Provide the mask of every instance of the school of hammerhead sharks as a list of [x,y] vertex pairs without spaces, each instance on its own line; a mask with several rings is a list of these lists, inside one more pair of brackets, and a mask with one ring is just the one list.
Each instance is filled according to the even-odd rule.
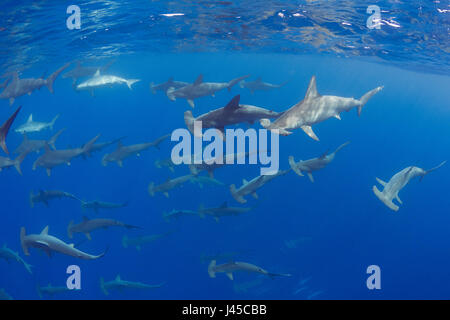
[[[223,134],[225,126],[258,122],[264,128],[283,136],[292,134],[294,130],[300,128],[312,139],[319,141],[311,126],[332,118],[341,119],[341,113],[356,108],[358,117],[370,99],[384,88],[380,86],[367,92],[359,99],[318,94],[315,75],[313,76],[303,99],[285,111],[277,112],[256,106],[240,104],[240,96],[236,94],[227,105],[196,117],[189,110],[184,113],[186,128],[194,134],[194,121],[201,121],[203,129],[214,128]],[[57,149],[55,143],[64,130],[60,130],[48,140],[32,140],[27,135],[47,129],[52,129],[59,116],[54,117],[50,122],[37,122],[31,114],[27,121],[16,128],[15,132],[23,134],[23,141],[12,153],[16,155],[12,160],[5,139],[22,107],[18,107],[0,128],[0,146],[7,157],[0,156],[0,170],[13,167],[21,174],[21,163],[28,155],[39,153],[31,169],[44,168],[50,177],[53,168],[62,165],[70,165],[72,160],[79,157],[87,158],[111,145],[118,145],[116,150],[103,156],[101,162],[104,167],[112,161],[122,167],[125,159],[132,156],[139,156],[141,152],[152,147],[159,149],[160,144],[171,136],[165,135],[151,142],[125,146],[121,142],[122,138],[101,143],[97,142],[99,135],[86,142],[82,147],[70,149]],[[2,77],[0,98],[9,100],[11,106],[17,98],[46,86],[52,94],[54,81],[64,71],[74,64],[73,68],[65,72],[62,77],[71,79],[74,90],[85,90],[94,95],[94,89],[124,84],[131,88],[139,79],[126,79],[107,73],[111,63],[99,67],[85,66],[77,61],[62,66],[47,78],[21,78],[17,72],[5,73]],[[153,94],[164,92],[170,100],[186,99],[190,107],[194,108],[196,99],[206,96],[213,96],[218,91],[231,88],[237,84],[251,92],[272,90],[281,87],[284,83],[277,85],[265,82],[260,78],[253,81],[246,81],[250,76],[246,75],[227,82],[205,82],[201,74],[193,83],[176,81],[172,78],[161,84],[150,84],[150,89]],[[336,154],[350,142],[346,142],[331,153],[326,153],[312,159],[296,161],[292,155],[288,160],[290,169],[282,170],[270,175],[260,175],[249,181],[244,179],[242,186],[238,188],[233,183],[229,188],[232,196],[239,204],[245,204],[247,195],[258,198],[256,191],[272,180],[291,171],[300,176],[306,175],[314,183],[313,172],[324,168],[333,161]],[[30,255],[30,248],[40,249],[50,257],[54,252],[81,259],[92,260],[102,258],[106,252],[96,255],[80,251],[76,246],[51,235],[48,226],[38,234],[27,234],[24,226],[20,231],[20,243],[25,255]],[[203,184],[224,184],[214,178],[214,170],[226,165],[225,157],[249,156],[245,154],[218,155],[223,161],[189,164],[190,174],[170,179],[159,185],[149,183],[148,194],[153,197],[158,192],[169,198],[169,191],[187,182],[197,183],[201,188]],[[391,210],[398,211],[401,203],[398,192],[405,187],[411,179],[424,176],[444,165],[445,161],[435,167],[427,170],[414,166],[410,166],[393,175],[388,182],[375,178],[382,187],[382,192],[375,184],[372,189],[375,196]],[[35,194],[31,193],[29,199],[31,207],[40,202],[47,206],[52,199],[67,198],[79,201],[82,208],[96,211],[126,207],[128,203],[113,203],[98,201],[85,201],[68,192],[56,190],[42,190]],[[212,257],[207,270],[209,276],[214,279],[217,273],[223,273],[233,281],[233,272],[243,271],[265,275],[271,278],[291,275],[270,272],[258,266],[245,262],[232,261],[217,265],[217,257]],[[198,211],[175,210],[162,215],[167,220],[185,215],[210,216],[218,221],[220,217],[237,215],[247,212],[252,208],[228,206],[226,202],[220,206],[209,208],[200,207]],[[91,219],[84,217],[82,222],[75,224],[72,220],[67,228],[68,237],[72,239],[74,233],[82,233],[90,240],[92,231],[115,226],[130,229],[138,227],[111,219]],[[153,288],[162,286],[122,280],[119,275],[114,280],[106,282],[101,278],[100,286],[103,293],[108,294],[110,289],[136,288],[140,289]],[[165,234],[130,238],[125,236],[122,240],[123,247],[134,246],[139,250],[141,246],[169,233]],[[0,258],[21,263],[31,274],[31,267],[18,254],[4,245],[0,250]],[[46,294],[52,295],[70,289],[53,286],[38,288],[39,295]],[[156,168],[166,167],[174,173],[175,164],[169,159],[155,161]],[[0,295],[8,297],[6,292],[0,290]]]

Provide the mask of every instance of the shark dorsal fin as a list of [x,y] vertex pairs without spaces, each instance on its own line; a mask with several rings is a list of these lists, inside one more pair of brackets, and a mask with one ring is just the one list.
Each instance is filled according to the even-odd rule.
[[227,202],[226,200],[223,204],[222,202],[222,206],[221,204],[220,208],[227,208],[228,207]]
[[242,180],[244,185],[248,184],[248,181],[245,179]]
[[31,113],[27,121],[27,123],[34,121],[33,120],[33,116]]
[[115,280],[117,281],[121,281],[121,279],[120,275],[117,275]]
[[237,95],[231,99],[225,107],[224,109],[226,110],[230,110],[231,111],[236,109],[239,108],[240,96],[241,95]]
[[327,155],[329,151],[328,150],[322,154],[319,158],[320,159],[324,159]]
[[195,79],[194,85],[198,85],[202,83],[203,81],[203,76],[201,73],[196,80]]
[[100,76],[100,69],[97,69],[97,70],[94,75],[94,77],[96,77]]
[[49,226],[47,226],[41,231],[40,235],[48,235]]
[[305,97],[305,100],[311,99],[315,98],[319,96],[317,91],[316,82],[316,78],[317,77],[313,76],[310,81]]

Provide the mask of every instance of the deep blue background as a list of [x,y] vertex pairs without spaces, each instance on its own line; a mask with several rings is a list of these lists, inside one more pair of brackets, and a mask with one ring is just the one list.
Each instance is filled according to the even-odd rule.
[[[250,179],[259,174],[259,166],[234,166],[216,170],[216,177],[227,185],[201,188],[189,183],[171,192],[168,200],[161,194],[149,198],[147,187],[150,180],[160,184],[168,178],[188,173],[187,167],[179,166],[173,175],[166,169],[157,169],[152,162],[169,157],[172,143],[165,142],[160,151],[151,149],[125,161],[123,169],[113,164],[102,167],[100,161],[104,153],[112,151],[113,147],[87,160],[75,159],[70,167],[56,167],[49,179],[43,169],[31,170],[35,154],[24,160],[22,177],[13,169],[1,172],[0,192],[2,201],[0,232],[0,240],[24,256],[20,248],[19,229],[24,225],[29,233],[38,233],[48,224],[52,234],[68,242],[66,228],[70,220],[80,221],[83,215],[96,216],[93,212],[83,213],[77,202],[69,200],[53,201],[48,209],[38,203],[33,210],[28,203],[29,191],[43,189],[61,189],[87,200],[97,199],[114,202],[130,201],[128,208],[102,212],[97,216],[113,218],[144,227],[142,231],[115,229],[93,232],[93,241],[81,243],[80,249],[96,254],[111,246],[103,260],[83,261],[60,255],[49,258],[35,250],[25,260],[34,266],[32,276],[21,266],[0,261],[0,286],[17,299],[37,299],[35,285],[64,285],[66,280],[65,268],[71,264],[80,265],[82,272],[82,291],[54,296],[66,299],[105,299],[99,287],[99,277],[111,280],[119,273],[123,279],[151,284],[166,282],[163,288],[147,291],[111,292],[110,299],[238,299],[244,298],[303,299],[313,292],[323,291],[319,299],[351,299],[448,298],[450,277],[449,192],[450,171],[448,165],[424,178],[422,182],[414,179],[400,194],[403,204],[397,213],[392,212],[373,195],[371,189],[376,177],[386,180],[409,164],[429,168],[450,157],[449,77],[419,73],[354,60],[336,59],[326,56],[303,56],[252,54],[193,54],[140,54],[122,57],[109,69],[110,73],[128,78],[143,79],[130,91],[125,85],[97,90],[93,98],[88,92],[74,93],[69,79],[57,78],[54,95],[45,88],[18,99],[12,108],[6,100],[1,101],[0,119],[6,119],[18,105],[24,106],[12,129],[24,122],[32,112],[35,120],[45,121],[60,113],[53,132],[67,127],[56,144],[59,149],[82,144],[100,132],[102,142],[125,135],[124,144],[145,143],[184,125],[182,113],[190,108],[184,99],[170,102],[162,92],[152,96],[148,87],[150,82],[161,83],[171,76],[183,81],[192,81],[202,72],[206,81],[226,81],[246,73],[273,83],[291,80],[285,87],[269,92],[258,92],[253,95],[237,86],[229,94],[225,89],[215,96],[197,99],[194,116],[225,105],[234,94],[241,93],[241,102],[282,111],[303,99],[311,75],[317,75],[318,93],[358,97],[376,86],[385,85],[385,89],[368,102],[359,119],[354,111],[342,114],[342,121],[331,119],[314,127],[321,142],[313,141],[300,130],[289,136],[280,138],[280,161],[282,170],[288,168],[287,157],[293,154],[296,160],[312,158],[347,141],[352,143],[340,152],[330,166],[315,174],[315,183],[291,173],[273,181],[259,191],[260,202],[248,197],[250,206],[258,206],[246,215],[224,218],[218,223],[209,218],[186,217],[168,224],[162,218],[162,212],[174,209],[197,209],[199,205],[218,206],[224,201],[237,206],[228,189],[229,184],[241,185],[242,178]],[[292,273],[292,278],[265,279],[246,293],[236,293],[230,280],[221,273],[213,280],[207,276],[207,263],[201,263],[200,255],[241,250],[236,259],[253,263],[273,272]],[[176,229],[174,234],[147,245],[139,253],[133,248],[123,249],[121,237],[161,233]],[[366,267],[372,264],[380,265],[382,273],[382,290],[374,293],[366,288]],[[22,76],[36,77],[46,70],[53,72],[64,62],[49,61],[48,65],[35,65]],[[7,143],[11,151],[22,141],[21,136],[11,130]],[[258,279],[258,275],[236,273],[235,284]],[[310,238],[295,249],[286,248],[284,241],[302,238]],[[311,276],[306,291],[293,296],[300,280]],[[48,131],[31,136],[45,138],[53,134]],[[83,240],[84,235],[77,235],[75,241]]]

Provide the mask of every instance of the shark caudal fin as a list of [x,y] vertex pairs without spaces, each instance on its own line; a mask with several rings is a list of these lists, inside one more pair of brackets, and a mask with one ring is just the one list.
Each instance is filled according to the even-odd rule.
[[20,166],[23,161],[27,155],[27,153],[21,153],[14,161],[14,166],[19,174],[22,175],[21,167]]
[[132,85],[140,81],[140,79],[128,79],[130,80],[126,80],[126,83],[129,89],[132,90]]
[[380,192],[376,186],[372,186],[374,187],[372,189],[374,193],[378,198],[381,201],[388,207],[392,210],[394,211],[398,211],[399,207],[399,206],[396,205],[381,192]]
[[216,260],[212,260],[209,265],[208,268],[208,273],[210,277],[211,278],[215,278],[216,276],[215,274]]
[[194,134],[194,123],[195,119],[193,116],[192,111],[189,110],[189,111],[184,112],[184,121],[186,125],[186,126],[191,133],[192,134]]
[[288,157],[289,164],[292,170],[298,175],[302,177],[303,176],[304,176],[301,171],[298,167],[297,164],[296,164],[293,156],[289,156],[289,159]]
[[440,168],[444,165],[445,165],[447,161],[443,161],[442,163],[435,167],[428,170],[426,170],[426,174],[427,174]]
[[169,99],[169,100],[174,101],[176,100],[175,96],[173,95],[175,94],[173,94],[176,89],[173,87],[169,87],[166,92],[166,94]]
[[58,138],[65,130],[65,128],[58,131],[58,132],[47,141],[47,144],[54,150],[56,150],[55,143]]
[[74,221],[72,219],[69,223],[68,227],[67,228],[68,237],[71,239],[73,238],[73,234],[72,229]]
[[231,91],[231,88],[235,85],[241,81],[250,77],[250,75],[246,75],[241,77],[233,79],[232,80],[228,82],[228,86],[227,87],[228,91]]
[[230,186],[230,190],[231,194],[236,201],[242,204],[246,203],[247,201],[240,195],[237,192],[236,186],[233,184],[231,185]]
[[124,248],[128,248],[128,238],[125,234],[122,239],[122,245]]
[[149,195],[153,197],[155,194],[154,187],[154,183],[152,182],[150,182],[148,187],[148,191]]
[[31,274],[32,274],[32,269],[31,271],[32,265],[29,264],[24,261],[23,260],[23,264],[25,268],[27,271],[28,272]]
[[82,148],[82,154],[84,154],[88,156],[90,156],[90,152],[93,145],[98,139],[100,136],[100,134],[99,134],[85,144]]
[[32,191],[30,191],[29,198],[29,203],[31,208],[34,208],[34,202],[33,198],[34,200],[34,195]]
[[105,295],[109,295],[109,292],[106,290],[104,280],[102,276],[100,279],[100,287],[102,291]]
[[56,121],[60,116],[59,114],[55,116],[50,123],[50,129],[53,130],[53,127]]
[[53,86],[54,82],[60,73],[64,70],[69,67],[71,63],[67,63],[62,67],[60,68],[48,77],[46,81],[46,85],[48,89],[51,93],[54,93]]
[[20,106],[14,113],[0,128],[0,146],[6,154],[9,154],[9,152],[6,145],[6,138],[8,134],[9,130],[17,115],[21,109],[22,107]]
[[351,141],[348,141],[344,143],[337,148],[333,153],[335,154],[340,151],[343,147],[347,146],[350,142]]
[[156,94],[156,91],[154,86],[154,82],[151,82],[149,86],[150,88],[150,92],[151,90],[152,94]]
[[369,99],[384,88],[383,86],[380,86],[368,92],[361,97],[359,101],[360,101],[360,104],[357,109],[358,111],[358,116],[360,116],[361,115],[362,109]]
[[20,239],[22,248],[25,255],[30,255],[25,240],[26,235],[26,231],[24,227],[22,227],[20,231]]

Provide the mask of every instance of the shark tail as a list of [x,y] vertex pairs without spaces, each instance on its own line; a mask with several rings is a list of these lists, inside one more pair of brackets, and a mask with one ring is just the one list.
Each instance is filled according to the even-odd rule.
[[83,151],[82,153],[87,155],[90,156],[90,151],[92,147],[93,144],[97,141],[100,136],[100,134],[99,134],[85,144],[82,149]]
[[22,175],[21,167],[20,166],[23,161],[27,155],[27,153],[21,153],[14,161],[14,166],[19,174]]
[[109,292],[106,290],[104,280],[102,276],[100,279],[100,287],[102,291],[105,295],[109,295]]
[[29,264],[24,261],[23,260],[23,264],[26,270],[31,274],[32,274],[32,270],[31,269],[32,265]]
[[29,203],[31,208],[34,208],[34,199],[33,201],[34,195],[32,191],[30,191],[29,198]]
[[152,93],[152,94],[156,94],[156,91],[154,87],[154,82],[151,82],[150,85],[150,89]]
[[343,147],[347,146],[350,142],[351,141],[348,141],[344,143],[337,148],[334,152],[334,154],[335,154],[340,151]]
[[56,121],[60,116],[58,113],[52,120],[50,123],[50,129],[53,130],[53,127]]
[[154,182],[150,182],[148,188],[149,195],[153,197],[155,195],[154,188]]
[[25,241],[26,231],[24,227],[22,227],[20,233],[20,239],[22,248],[25,255],[30,255],[28,249],[28,248]]
[[210,277],[210,278],[214,278],[216,277],[214,269],[215,269],[216,265],[216,260],[212,260],[209,265],[208,268],[208,273]]
[[228,82],[228,86],[227,87],[228,91],[231,91],[232,87],[243,80],[248,78],[249,76],[250,78],[250,75],[247,75],[233,79],[232,80]]
[[71,240],[73,237],[72,227],[74,222],[72,219],[69,223],[68,227],[67,228],[67,229],[68,236]]
[[66,129],[62,129],[60,130],[47,141],[47,144],[54,150],[56,150],[55,143],[58,138],[65,130]]
[[122,241],[122,245],[124,248],[128,248],[128,238],[125,234],[125,236],[123,236]]
[[54,93],[53,86],[54,82],[60,73],[68,67],[69,67],[70,63],[68,63],[63,66],[63,67],[60,68],[48,77],[46,81],[46,85],[48,89],[51,93]]
[[36,290],[38,294],[38,295],[42,300],[43,296],[40,286],[39,285],[39,284],[36,284]]
[[380,86],[368,92],[361,97],[359,101],[360,101],[360,104],[357,109],[358,111],[358,116],[360,116],[362,111],[362,109],[366,103],[367,103],[370,98],[383,89],[383,86]]
[[392,202],[392,200],[389,200],[382,192],[381,193],[375,185],[372,189],[374,193],[379,199],[381,201],[388,207],[392,210],[394,211],[398,211],[399,207]]
[[132,88],[132,85],[135,84],[135,83],[140,81],[140,79],[128,79],[130,80],[126,80],[126,83],[128,87],[131,91]]
[[9,154],[9,152],[6,145],[6,138],[8,134],[10,128],[15,119],[21,108],[21,105],[15,112],[0,128],[0,146],[6,154]]
[[288,160],[289,162],[289,164],[291,168],[296,174],[300,176],[304,176],[301,171],[296,164],[293,156],[289,156]]
[[192,134],[194,134],[194,123],[195,119],[193,116],[192,111],[188,110],[189,111],[184,112],[184,120],[186,125],[188,129],[191,133]]
[[173,87],[169,87],[166,92],[167,97],[172,101],[175,101],[176,99],[173,93],[176,89]]
[[231,194],[236,201],[242,204],[246,203],[247,201],[240,195],[237,192],[236,186],[233,184],[231,185],[230,186],[230,190]]
[[426,174],[427,174],[442,167],[442,166],[446,164],[447,161],[443,161],[442,163],[435,167],[428,170],[426,170]]

